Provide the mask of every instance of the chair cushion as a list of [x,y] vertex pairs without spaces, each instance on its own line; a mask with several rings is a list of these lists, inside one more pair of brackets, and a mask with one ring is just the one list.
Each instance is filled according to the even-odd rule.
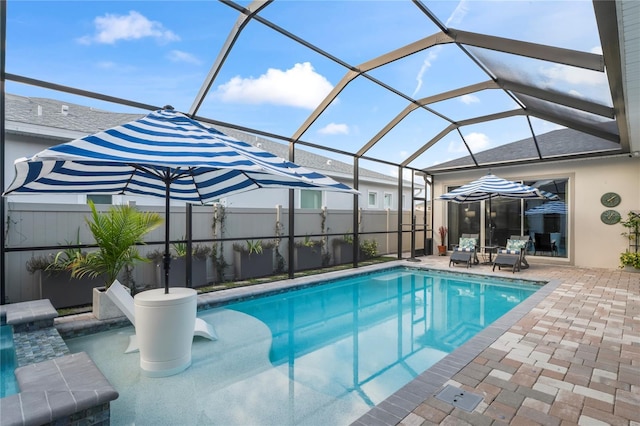
[[498,252],[500,254],[513,254],[517,255],[521,253],[521,250],[499,249]]
[[460,238],[459,241],[458,250],[463,251],[471,251],[475,249],[476,243],[476,239],[474,238]]
[[514,254],[516,254],[526,246],[527,242],[526,240],[516,240],[508,239],[506,245],[505,249],[509,251],[514,251],[518,252]]

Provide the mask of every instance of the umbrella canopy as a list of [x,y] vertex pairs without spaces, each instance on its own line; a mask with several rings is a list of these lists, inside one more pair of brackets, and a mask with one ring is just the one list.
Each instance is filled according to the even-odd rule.
[[466,184],[448,193],[441,195],[438,199],[460,203],[487,200],[498,197],[512,198],[517,199],[539,199],[560,200],[557,195],[526,185],[500,178],[490,173],[479,179]]
[[167,107],[138,120],[46,149],[29,158],[21,158],[15,161],[16,176],[4,194],[79,193],[145,195],[165,198],[166,217],[165,232],[165,292],[169,287],[168,280],[170,256],[169,251],[169,199],[202,204],[229,195],[260,188],[313,188],[357,194],[357,191],[324,175],[307,169],[248,144],[225,135]]
[[532,208],[525,211],[525,215],[553,214],[558,214],[567,215],[567,207],[564,201],[552,201]]

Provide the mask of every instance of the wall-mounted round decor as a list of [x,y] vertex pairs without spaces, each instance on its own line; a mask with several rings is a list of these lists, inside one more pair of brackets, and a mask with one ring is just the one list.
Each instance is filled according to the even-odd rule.
[[600,216],[602,222],[610,225],[618,223],[621,219],[620,213],[614,210],[607,210],[603,212],[602,211],[601,218]]
[[621,198],[619,194],[612,192],[608,192],[604,194],[603,194],[601,198],[601,203],[606,207],[614,207],[620,204],[621,200]]

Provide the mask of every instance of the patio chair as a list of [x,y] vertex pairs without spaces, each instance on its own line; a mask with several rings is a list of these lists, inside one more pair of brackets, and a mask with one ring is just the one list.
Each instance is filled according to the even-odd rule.
[[535,248],[534,255],[537,255],[538,252],[549,252],[553,257],[557,251],[557,247],[555,241],[551,241],[551,235],[548,233],[534,233],[534,246]]
[[[453,251],[450,257],[449,267],[453,264],[463,263],[466,264],[467,268],[470,268],[472,263],[478,264],[477,251],[478,239],[477,234],[465,234],[459,239],[459,243],[453,247]],[[467,237],[464,235],[476,235],[476,237]]]
[[[106,292],[107,295],[129,320],[135,327],[135,320],[134,299],[125,287],[121,285],[117,279],[109,287]],[[196,317],[195,321],[193,334],[211,340],[218,340],[217,336],[212,326],[202,319]],[[139,350],[135,334],[130,336],[129,343],[125,353],[135,352]]]
[[526,247],[528,240],[514,239],[508,239],[505,247],[498,249],[497,254],[493,262],[493,266],[492,271],[494,271],[497,265],[500,271],[502,267],[508,267],[512,268],[512,272],[520,271],[523,263],[529,264],[523,261],[525,255]]

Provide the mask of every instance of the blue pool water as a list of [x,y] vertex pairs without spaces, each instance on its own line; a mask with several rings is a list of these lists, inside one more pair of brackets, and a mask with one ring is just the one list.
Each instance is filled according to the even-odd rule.
[[144,377],[140,374],[138,354],[123,354],[132,327],[69,340],[67,344],[73,352],[86,350],[120,393],[120,398],[112,403],[112,424],[167,424],[306,425],[349,424],[435,363],[541,287],[523,282],[488,280],[484,277],[400,268],[357,276],[290,292],[240,302],[203,312],[198,315],[213,324],[219,336],[219,341],[194,340],[192,366],[184,373],[161,379]]
[[0,326],[0,398],[10,395],[15,394],[19,391],[16,379],[14,373],[16,366],[16,360],[15,351],[13,343],[13,337],[12,328],[9,324],[4,326]]

